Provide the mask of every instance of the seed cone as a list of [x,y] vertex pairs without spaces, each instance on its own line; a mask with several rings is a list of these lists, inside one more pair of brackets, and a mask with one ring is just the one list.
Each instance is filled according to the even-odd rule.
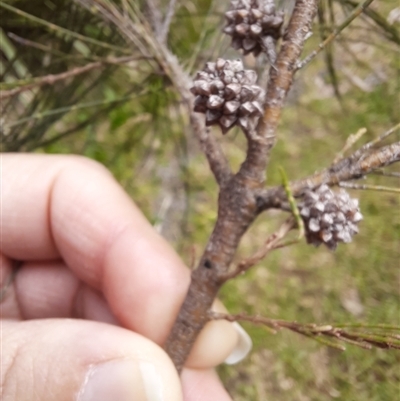
[[271,64],[274,64],[276,60],[276,41],[282,36],[283,12],[276,12],[275,4],[274,0],[232,0],[230,10],[225,13],[227,24],[223,31],[232,37],[232,47],[237,50],[242,49],[244,54],[252,53],[257,57],[263,50],[266,54]]
[[334,193],[327,185],[323,185],[314,191],[307,191],[304,197],[304,203],[300,208],[300,212],[305,224],[307,242],[318,246],[323,243],[330,249],[334,250],[339,242],[349,243],[352,239],[352,236],[359,232],[357,225],[363,218],[359,208],[357,199],[351,199],[349,195],[345,190],[341,189],[338,193]]
[[244,70],[243,64],[241,60],[225,60],[220,58],[215,62],[207,62],[203,71],[198,72],[195,78],[191,92],[196,96],[195,101],[194,111],[204,113],[206,117],[206,126],[219,125],[225,135],[233,126],[237,125],[241,126],[244,130],[254,129],[263,111],[262,107],[264,99],[265,93],[262,88],[255,84],[257,79],[257,74],[252,70]]

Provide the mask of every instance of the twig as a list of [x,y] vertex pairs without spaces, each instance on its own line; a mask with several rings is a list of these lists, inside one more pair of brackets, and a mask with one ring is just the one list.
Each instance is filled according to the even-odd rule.
[[275,249],[280,248],[280,241],[296,226],[296,222],[294,218],[290,217],[287,221],[282,224],[277,231],[270,235],[263,245],[250,257],[243,260],[230,272],[224,275],[223,279],[226,281],[246,272],[252,267],[266,257],[269,252]]
[[131,95],[121,97],[116,99],[110,100],[102,100],[83,103],[72,105],[37,113],[32,115],[28,117],[22,118],[16,121],[6,124],[6,128],[11,128],[22,124],[28,121],[37,120],[50,116],[87,108],[97,107],[103,105],[113,104],[117,104],[131,99],[145,95],[149,90],[145,90],[140,93],[135,93]]
[[[340,93],[338,79],[336,71],[334,62],[333,47],[333,42],[330,46],[325,47],[326,50],[324,55],[328,73],[330,77],[331,84],[333,88],[335,96],[343,110],[342,98]],[[327,33],[325,28],[326,26],[324,2],[321,2],[318,8],[319,30],[320,38],[323,42],[326,39]],[[333,26],[333,22],[331,18],[331,26]],[[332,12],[331,7],[330,10]],[[331,13],[331,17],[333,14]]]
[[[357,151],[347,159],[343,159],[326,170],[311,177],[310,179],[313,183],[313,187],[321,185],[323,183],[330,185],[336,185],[340,182],[359,178],[372,172],[377,169],[391,164],[400,161],[400,142],[396,142],[369,152],[363,152]],[[302,185],[300,180],[292,189],[296,195],[296,189]]]
[[[198,58],[205,45],[206,38],[209,41],[209,31],[205,29],[202,29],[199,37],[195,46],[191,49],[192,53],[189,59],[186,63],[186,67],[187,71],[192,72]],[[209,4],[206,14],[204,16],[204,23],[209,20],[210,16],[214,16],[214,6],[217,0],[212,0]],[[218,41],[217,39],[217,35],[223,36],[219,31],[217,34],[213,36],[215,45]],[[214,59],[215,57],[210,58]]]
[[124,53],[131,53],[130,49],[126,49],[103,42],[80,34],[49,22],[34,16],[10,5],[0,1],[0,6],[9,11],[13,12],[18,15],[22,16],[44,26],[53,31],[60,32],[67,35],[92,44],[105,48],[117,51]]
[[160,35],[160,30],[162,26],[162,16],[160,10],[160,5],[158,1],[159,0],[147,0],[145,4],[146,10],[149,16],[149,19],[152,27],[157,37]]
[[[378,26],[382,29],[388,39],[399,45],[400,43],[400,36],[398,31],[395,26],[391,26],[386,19],[386,18],[381,15],[372,9],[369,8],[365,10],[365,14]],[[356,1],[348,0],[340,0],[340,2],[351,6],[352,7],[357,7],[358,3]]]
[[[292,192],[295,197],[301,196],[306,189],[313,189],[325,184],[332,186],[342,182],[357,179],[373,172],[378,169],[400,161],[400,141],[389,145],[385,146],[370,152],[361,152],[358,150],[351,155],[328,168],[311,176],[292,182],[290,186]],[[277,208],[282,209],[282,205],[287,202],[286,195],[282,186],[259,190],[257,197],[257,202],[260,212],[270,208]]]
[[54,49],[50,46],[43,45],[43,44],[26,39],[19,36],[11,32],[8,32],[7,35],[11,40],[24,46],[31,47],[42,51],[49,54],[55,55],[61,57],[65,59],[75,59],[79,60],[98,61],[96,56],[92,55],[87,55],[87,56],[75,54],[67,54],[61,51]]
[[295,219],[296,226],[297,226],[299,230],[298,239],[299,240],[303,238],[305,232],[304,223],[297,205],[292,192],[290,188],[290,185],[286,174],[282,167],[279,168],[281,175],[286,196],[289,202],[290,208]]
[[160,64],[170,78],[181,97],[190,118],[190,125],[194,135],[199,142],[202,151],[206,157],[210,168],[217,182],[221,188],[227,186],[233,175],[231,169],[221,146],[215,137],[213,136],[210,128],[205,126],[204,118],[201,114],[194,112],[194,98],[190,91],[192,81],[179,63],[176,57],[169,52],[169,50],[159,43],[156,43],[156,52],[154,56],[158,58]]
[[[190,113],[191,113],[190,118],[192,129],[199,142],[201,150],[205,155],[208,161],[211,170],[216,180],[220,187],[224,187],[229,184],[232,177],[232,171],[219,143],[216,138],[212,134],[210,128],[204,126],[204,122],[202,118],[194,113],[191,108]],[[192,103],[190,100],[187,104],[187,108],[191,107]]]
[[387,330],[400,331],[400,326],[396,325],[388,324],[368,324],[367,326],[360,323],[344,323],[340,324],[335,324],[336,327],[341,328],[367,328],[372,329]]
[[169,32],[170,25],[172,21],[172,19],[175,13],[177,0],[170,0],[168,6],[163,24],[159,34],[158,39],[163,43],[165,43]]
[[367,128],[360,128],[355,134],[351,134],[347,139],[345,144],[343,148],[334,159],[333,164],[337,163],[339,161],[343,158],[345,153],[367,132]]
[[383,186],[370,185],[364,184],[357,184],[345,182],[339,182],[338,185],[339,187],[352,189],[361,190],[373,190],[381,192],[400,193],[400,188],[396,188]]
[[113,23],[125,36],[129,43],[133,44],[140,52],[144,57],[149,57],[149,50],[142,39],[143,24],[144,22],[149,25],[150,31],[151,28],[143,14],[140,11],[135,1],[129,1],[129,5],[128,9],[121,12],[119,8],[114,3],[107,0],[74,0],[89,10],[87,11],[93,11],[93,7],[106,19]]
[[[400,340],[394,336],[390,331],[395,330],[400,333],[400,326],[391,326],[387,332],[381,333],[382,327],[380,327],[378,332],[374,332],[376,325],[360,325],[356,326],[357,330],[348,330],[345,325],[338,325],[330,324],[326,325],[306,324],[257,316],[252,316],[244,314],[236,314],[234,315],[209,311],[208,314],[209,318],[215,320],[225,320],[233,322],[238,321],[244,321],[265,326],[274,330],[285,329],[289,330],[316,340],[326,345],[344,350],[344,347],[339,344],[336,341],[341,341],[364,348],[370,349],[371,347],[400,349]],[[327,338],[335,339],[336,342],[330,342]]]
[[297,69],[301,69],[312,60],[329,44],[357,17],[374,1],[372,0],[366,0],[359,4],[340,25],[335,29],[332,32],[323,42],[319,44],[317,49],[315,50],[303,60],[297,64]]
[[383,170],[377,170],[372,173],[372,174],[384,176],[398,178],[400,178],[400,172],[387,172],[382,169]]
[[[96,120],[100,115],[107,115],[115,107],[115,103],[109,103],[95,111],[89,118],[69,128],[62,132],[58,133],[50,138],[44,139],[41,141],[34,142],[29,145],[27,145],[26,149],[28,152],[36,149],[45,147],[58,141],[84,128],[89,124]],[[135,92],[138,92],[144,86],[140,85],[133,86],[119,99],[125,99],[125,101],[129,101],[131,99],[131,95]],[[22,139],[22,144],[24,141]]]
[[13,89],[0,91],[0,99],[3,100],[4,99],[32,89],[36,87],[40,87],[46,85],[52,85],[57,82],[76,76],[80,75],[89,71],[112,64],[120,64],[139,59],[142,57],[135,57],[129,56],[131,57],[126,56],[126,57],[104,59],[103,61],[99,61],[87,64],[85,66],[73,68],[72,70],[66,71],[62,73],[56,74],[50,74],[41,77],[33,78],[29,84],[23,86],[17,87]]
[[357,153],[358,154],[365,152],[370,149],[374,146],[381,142],[400,129],[400,122],[393,127],[387,131],[382,134],[378,137],[372,141],[362,146]]

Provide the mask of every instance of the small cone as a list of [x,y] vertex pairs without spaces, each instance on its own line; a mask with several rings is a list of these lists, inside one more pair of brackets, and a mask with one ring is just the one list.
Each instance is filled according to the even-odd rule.
[[242,50],[245,55],[251,53],[257,57],[262,51],[266,54],[271,64],[274,64],[276,60],[276,42],[282,35],[282,27],[284,19],[282,12],[276,12],[274,0],[232,0],[230,10],[225,13],[227,24],[223,30],[223,32],[232,37],[232,47],[236,50]]
[[254,128],[263,112],[262,106],[264,101],[265,93],[263,89],[255,84],[257,80],[257,74],[251,70],[244,70],[243,64],[241,60],[225,60],[221,58],[214,63],[210,62],[206,64],[204,70],[197,73],[191,91],[196,96],[195,100],[194,111],[206,114],[206,126],[218,124],[224,134],[237,124],[244,129]]
[[300,208],[300,212],[305,224],[307,242],[318,246],[323,243],[330,249],[336,249],[339,242],[346,243],[351,242],[353,235],[358,234],[358,229],[357,225],[363,218],[359,208],[357,199],[352,199],[346,191],[341,189],[339,193],[334,193],[327,185],[323,185],[314,191],[307,191],[304,196],[304,200],[303,204]]

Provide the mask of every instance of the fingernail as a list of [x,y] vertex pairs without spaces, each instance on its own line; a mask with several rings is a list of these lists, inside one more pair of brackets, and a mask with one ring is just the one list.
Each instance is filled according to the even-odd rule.
[[229,365],[236,364],[242,360],[248,355],[252,348],[252,341],[250,337],[240,324],[235,322],[232,324],[238,335],[238,340],[236,345],[229,356],[225,360],[224,362]]
[[153,364],[146,362],[138,362],[130,360],[115,360],[91,366],[83,385],[77,396],[78,401],[164,401],[163,385],[161,377]]
[[145,362],[141,362],[139,365],[143,381],[147,401],[164,401],[163,392],[163,384],[161,378],[158,373],[155,366],[153,364]]
[[[228,356],[223,362],[229,365],[236,364],[242,360],[248,355],[252,348],[252,341],[250,337],[240,324],[234,321],[231,325],[235,331],[237,340],[234,347],[231,352]],[[229,313],[225,307],[219,299],[216,299],[213,304],[212,310],[217,311],[215,312]]]
[[[237,322],[232,323],[225,320],[213,320],[207,323],[199,335],[189,355],[185,364],[188,367],[198,369],[206,369],[214,367],[224,362],[228,364],[233,364],[243,360],[252,348],[252,342],[249,336]],[[227,310],[219,300],[215,300],[212,307],[212,311],[227,313]]]

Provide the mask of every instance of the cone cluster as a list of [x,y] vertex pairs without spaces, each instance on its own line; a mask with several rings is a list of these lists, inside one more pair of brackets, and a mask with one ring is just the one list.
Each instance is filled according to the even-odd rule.
[[256,125],[259,118],[263,112],[263,104],[265,93],[263,89],[257,85],[255,85],[257,78],[256,72],[252,70],[244,70],[243,64],[241,60],[225,60],[220,58],[215,62],[207,62],[203,71],[198,72],[195,78],[191,92],[196,96],[195,101],[194,111],[206,114],[206,126],[219,125],[225,135],[233,126],[238,125],[246,130],[253,129]]
[[361,221],[363,217],[360,211],[357,199],[351,199],[349,195],[345,190],[341,189],[339,193],[335,193],[326,185],[322,185],[317,190],[306,192],[303,205],[300,208],[300,213],[305,223],[307,242],[318,246],[323,243],[330,249],[336,249],[338,242],[350,243],[352,239],[352,236],[358,232],[357,224]]
[[232,37],[232,47],[237,50],[242,49],[245,55],[251,53],[257,56],[263,51],[266,52],[271,63],[274,64],[276,56],[275,48],[277,39],[279,39],[281,35],[283,20],[283,12],[276,12],[275,4],[274,0],[232,0],[230,10],[225,13],[227,24],[223,31]]

